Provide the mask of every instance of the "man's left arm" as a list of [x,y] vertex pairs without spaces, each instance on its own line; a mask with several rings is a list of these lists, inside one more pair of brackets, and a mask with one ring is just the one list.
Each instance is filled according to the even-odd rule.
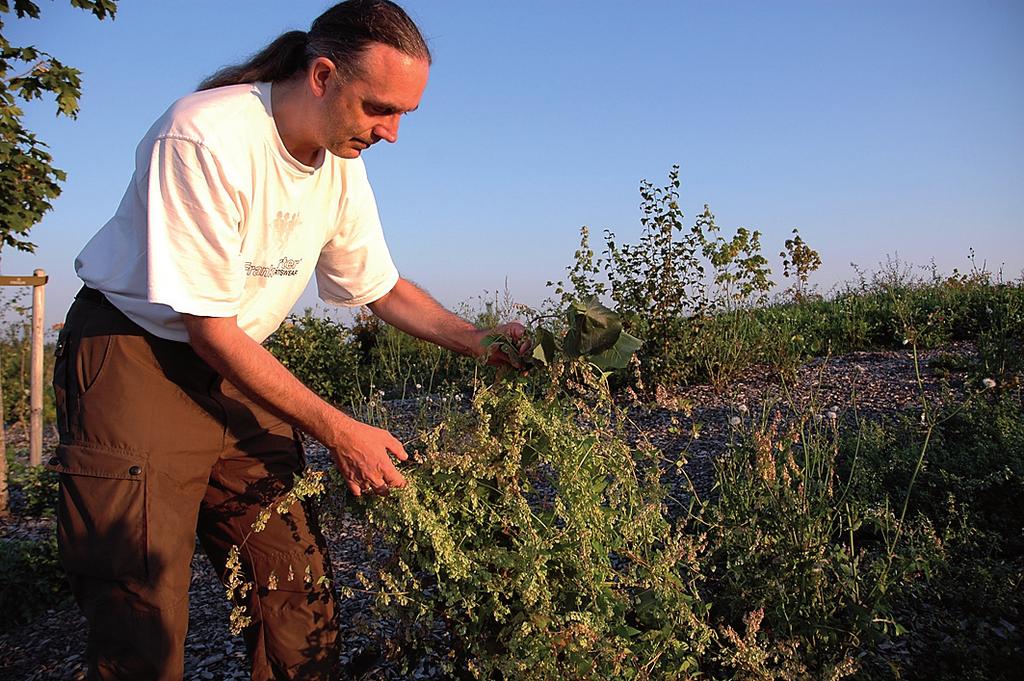
[[515,362],[499,351],[488,352],[482,341],[489,335],[495,333],[506,333],[524,352],[530,343],[525,338],[525,329],[517,322],[506,323],[492,329],[481,329],[444,308],[426,292],[407,280],[400,277],[394,287],[382,297],[368,306],[377,317],[404,332],[464,355],[478,358],[486,356],[490,364],[508,364],[516,367]]

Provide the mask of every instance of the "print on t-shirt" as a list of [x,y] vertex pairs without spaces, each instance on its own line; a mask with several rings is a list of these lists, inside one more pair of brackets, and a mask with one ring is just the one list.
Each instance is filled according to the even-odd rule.
[[298,276],[298,265],[303,258],[293,258],[286,255],[280,255],[287,247],[293,232],[301,225],[301,214],[282,211],[277,211],[272,223],[267,243],[273,248],[265,251],[270,257],[268,261],[262,262],[245,261],[244,265],[247,278],[258,278],[255,282],[248,280],[261,288],[267,284],[268,279],[278,276]]
[[297,265],[303,260],[300,258],[290,258],[284,255],[274,265],[262,265],[249,262],[244,263],[247,277],[259,277],[268,278],[276,276],[296,276],[298,273]]

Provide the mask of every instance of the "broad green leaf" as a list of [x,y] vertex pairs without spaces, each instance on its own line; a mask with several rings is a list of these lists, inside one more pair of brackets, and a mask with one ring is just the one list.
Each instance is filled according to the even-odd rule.
[[643,632],[626,624],[622,624],[614,628],[613,632],[618,635],[627,638],[634,638]]
[[72,6],[89,11],[99,19],[102,20],[109,16],[112,20],[115,17],[117,8],[115,0],[71,0]]
[[600,369],[604,370],[621,369],[625,368],[633,354],[641,347],[642,341],[623,331],[619,336],[614,346],[603,352],[590,358],[591,362]]
[[[34,18],[39,18],[39,6],[28,0],[14,0],[14,7],[16,15],[20,18],[27,16]],[[4,13],[9,12],[9,4],[5,1],[0,7]]]
[[556,339],[551,332],[543,328],[539,328],[536,333],[536,343],[532,354],[533,358],[545,365],[549,365],[553,361],[557,347]]
[[622,330],[621,320],[616,313],[603,305],[593,296],[584,301],[571,303],[567,313],[569,328],[564,345],[566,353],[571,357],[588,356],[598,354],[614,346]]

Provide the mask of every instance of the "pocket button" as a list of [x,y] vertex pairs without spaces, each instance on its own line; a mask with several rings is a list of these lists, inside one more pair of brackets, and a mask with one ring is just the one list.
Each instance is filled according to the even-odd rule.
[[129,474],[133,476],[137,476],[141,474],[142,470],[140,466],[135,465],[130,468],[128,472],[129,472]]

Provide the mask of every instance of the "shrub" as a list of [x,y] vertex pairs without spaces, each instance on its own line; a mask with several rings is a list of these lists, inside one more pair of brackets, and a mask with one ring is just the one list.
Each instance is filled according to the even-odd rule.
[[52,534],[45,539],[36,541],[0,539],[0,612],[4,613],[0,627],[0,631],[5,631],[28,622],[39,613],[62,602],[70,596],[63,569],[60,565],[57,555],[56,537]]
[[[370,503],[366,515],[371,526],[387,539],[394,558],[376,577],[363,580],[376,593],[378,605],[401,619],[405,640],[415,649],[423,628],[438,620],[445,625],[454,649],[447,671],[482,678],[552,679],[689,678],[698,672],[697,657],[711,636],[694,583],[689,577],[701,542],[672,531],[662,513],[664,491],[659,482],[658,453],[650,447],[628,447],[622,425],[626,421],[609,400],[605,371],[624,367],[639,346],[612,312],[593,299],[568,305],[564,331],[539,330],[533,355],[519,360],[543,362],[554,374],[546,399],[531,399],[521,378],[477,391],[470,413],[450,412],[443,423],[423,436],[424,465],[408,471],[409,488],[387,504]],[[507,353],[516,353],[509,338],[497,335],[487,339]]]
[[42,517],[51,517],[55,515],[58,496],[58,475],[42,466],[29,466],[15,461],[10,464],[9,477],[12,506],[16,512],[23,516]]
[[848,484],[836,464],[838,432],[829,420],[815,423],[807,412],[794,422],[783,421],[780,412],[768,415],[762,420],[734,417],[733,438],[728,451],[716,461],[715,495],[702,503],[692,521],[696,531],[706,532],[706,554],[702,561],[711,613],[724,633],[717,661],[732,673],[755,678],[841,678],[855,669],[852,653],[862,641],[879,633],[879,622],[886,622],[887,603],[875,595],[886,593],[893,580],[882,569],[885,552],[855,540],[854,531],[866,524],[891,532],[896,518],[882,506],[868,506],[848,494]]
[[[1019,395],[984,393],[961,409],[953,410],[939,420],[929,441],[925,464],[919,472],[908,506],[909,516],[922,515],[932,522],[944,539],[975,542],[992,555],[1024,555],[1024,508],[1018,502],[1024,495],[1024,413]],[[858,442],[846,444],[847,448],[858,447],[862,473],[855,478],[855,493],[863,498],[882,503],[893,491],[907,489],[913,473],[923,426],[908,417],[883,424],[863,424],[865,436]]]
[[699,658],[713,634],[704,622],[705,608],[689,575],[700,550],[699,540],[673,533],[662,514],[663,491],[659,483],[655,452],[647,447],[632,451],[603,410],[529,399],[519,386],[478,391],[471,415],[455,415],[424,444],[426,455],[423,465],[409,472],[410,487],[388,503],[371,503],[366,514],[371,527],[388,539],[395,556],[389,566],[366,585],[376,589],[379,607],[401,619],[406,643],[415,649],[422,627],[438,619],[446,625],[455,654],[446,673],[482,678],[665,679],[695,677]]
[[809,281],[810,274],[818,269],[822,263],[819,254],[808,246],[799,234],[799,230],[795,228],[791,231],[794,236],[784,242],[784,249],[779,255],[783,260],[783,277],[792,278],[793,282],[787,292],[794,302],[800,303],[808,299],[811,292]]
[[[1024,495],[1024,413],[1019,392],[987,391],[962,409],[948,411],[938,418],[920,472],[908,498],[908,521],[933,527],[935,538],[931,548],[921,543],[914,548],[933,556],[930,561],[908,562],[895,573],[899,583],[891,598],[893,616],[904,623],[906,630],[901,646],[907,653],[898,658],[888,657],[878,649],[866,649],[864,678],[893,673],[909,679],[980,679],[1015,678],[1024,662],[1024,646],[1019,635],[1024,628],[1024,517],[1018,500]],[[845,444],[848,454],[858,450],[857,469],[851,495],[876,503],[901,503],[920,450],[923,426],[915,420],[905,419],[883,424],[865,425],[862,440]]]
[[[0,416],[0,422],[7,424],[18,422],[28,422],[30,414],[31,316],[31,305],[28,288],[16,287],[11,294],[0,288],[0,386],[3,398],[3,412]],[[43,423],[54,423],[56,416],[54,398],[49,379],[52,375],[54,362],[54,343],[45,343],[43,351]]]
[[285,322],[265,343],[269,351],[287,368],[309,388],[324,399],[336,405],[346,403],[358,393],[359,379],[359,351],[352,339],[352,333],[341,324],[329,318],[314,316],[312,310],[307,308],[301,316],[290,315]]
[[708,205],[688,229],[679,204],[679,169],[674,166],[664,187],[641,182],[641,229],[637,243],[620,243],[612,231],[604,231],[605,251],[598,257],[590,245],[590,230],[584,226],[566,281],[548,282],[562,302],[594,296],[610,298],[631,334],[645,339],[638,370],[617,380],[648,392],[686,382],[708,382],[720,388],[740,372],[759,362],[790,375],[805,357],[872,349],[899,349],[912,340],[920,349],[935,348],[951,341],[977,341],[988,374],[1012,379],[1024,360],[1024,288],[1021,281],[1008,283],[973,262],[970,272],[941,277],[932,266],[930,280],[915,276],[914,267],[896,257],[887,257],[873,274],[854,268],[860,280],[839,289],[827,300],[811,294],[810,276],[821,264],[820,257],[795,230],[780,253],[784,276],[792,282],[776,305],[763,306],[773,285],[767,260],[763,257],[759,232],[740,226],[730,238],[723,236]]
[[[568,269],[568,282],[548,282],[562,301],[607,295],[630,333],[646,341],[639,354],[639,372],[631,387],[653,391],[686,381],[702,380],[721,386],[759,355],[758,336],[750,318],[750,307],[764,300],[773,285],[769,266],[761,251],[760,232],[740,226],[732,237],[725,238],[707,204],[692,226],[686,228],[679,202],[679,168],[674,165],[664,188],[643,180],[640,186],[641,232],[636,244],[618,242],[613,231],[605,230],[605,251],[597,259],[589,243],[589,229],[581,228],[581,242]],[[796,292],[806,292],[808,275],[817,267],[817,254],[798,237],[786,243],[790,252],[786,273],[797,278]]]

